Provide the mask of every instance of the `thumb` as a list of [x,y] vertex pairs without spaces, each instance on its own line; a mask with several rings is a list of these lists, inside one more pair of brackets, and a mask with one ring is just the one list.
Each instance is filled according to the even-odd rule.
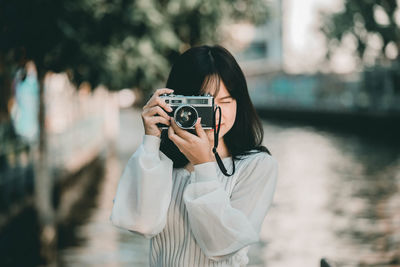
[[202,138],[206,137],[206,134],[204,130],[201,125],[201,117],[199,118],[198,119],[195,125],[195,129],[198,136],[198,137]]

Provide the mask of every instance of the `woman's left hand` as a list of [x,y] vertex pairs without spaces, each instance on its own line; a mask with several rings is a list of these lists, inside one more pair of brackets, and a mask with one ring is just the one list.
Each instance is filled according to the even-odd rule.
[[168,130],[168,136],[170,140],[171,140],[193,165],[214,161],[214,157],[212,153],[212,148],[210,145],[209,140],[205,132],[200,123],[201,118],[198,119],[195,125],[197,136],[187,131],[182,129],[178,126],[173,118],[171,118],[171,125]]

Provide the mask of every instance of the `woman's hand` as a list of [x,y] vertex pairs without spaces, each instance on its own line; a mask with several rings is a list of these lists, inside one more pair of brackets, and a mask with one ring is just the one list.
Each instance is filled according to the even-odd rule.
[[210,145],[209,140],[205,132],[200,123],[201,119],[200,117],[195,124],[195,128],[197,135],[192,134],[187,131],[180,128],[176,124],[175,120],[172,117],[171,122],[171,127],[169,127],[168,132],[169,139],[171,140],[193,165],[199,164],[207,162],[214,161],[214,157],[212,153],[212,148]]
[[161,133],[161,129],[157,127],[157,123],[161,123],[170,126],[170,117],[164,110],[171,112],[172,108],[163,101],[159,96],[165,93],[172,93],[173,91],[172,89],[164,88],[162,89],[157,89],[153,95],[143,108],[142,114],[141,114],[144,126],[145,134],[160,137]]

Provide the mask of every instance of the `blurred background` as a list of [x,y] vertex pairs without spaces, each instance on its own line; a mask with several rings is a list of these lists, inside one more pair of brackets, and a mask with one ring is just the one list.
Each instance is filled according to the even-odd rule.
[[219,43],[232,51],[245,73],[253,102],[262,120],[265,133],[264,143],[279,162],[279,180],[273,206],[264,221],[260,242],[252,246],[249,252],[249,266],[400,266],[400,0],[361,1],[339,0],[223,0],[219,1],[207,0],[58,0],[0,0],[0,266],[148,266],[149,241],[139,236],[112,226],[109,219],[119,178],[125,165],[143,139],[141,108],[153,91],[164,86],[171,66],[178,55],[194,45]]

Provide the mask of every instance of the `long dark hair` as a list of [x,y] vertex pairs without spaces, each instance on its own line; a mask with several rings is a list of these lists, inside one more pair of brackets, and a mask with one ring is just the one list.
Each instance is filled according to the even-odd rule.
[[[221,79],[230,94],[236,101],[237,105],[236,118],[233,126],[223,137],[228,150],[233,159],[237,160],[248,154],[260,152],[266,152],[271,155],[268,149],[262,145],[263,135],[263,129],[259,118],[249,97],[247,85],[244,74],[236,61],[230,52],[226,49],[219,45],[211,46],[206,46],[192,47],[178,57],[171,70],[167,82],[166,87],[174,90],[174,94],[185,95],[199,95],[214,82],[216,91],[213,96],[217,96],[220,81]],[[163,130],[161,137],[161,141],[160,150],[174,162],[174,167],[179,168],[184,167],[189,161],[168,137],[167,131]]]

